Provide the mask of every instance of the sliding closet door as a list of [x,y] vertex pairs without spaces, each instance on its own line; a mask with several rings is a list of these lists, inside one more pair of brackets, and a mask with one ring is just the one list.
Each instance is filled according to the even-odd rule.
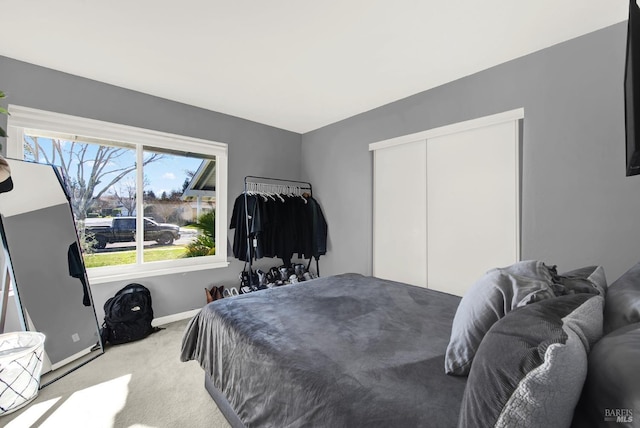
[[506,266],[519,261],[519,120],[523,118],[524,110],[519,109],[370,144],[369,148],[374,154],[373,275],[429,288],[463,296],[467,289],[489,269]]
[[427,249],[426,236],[426,145],[424,140],[384,148],[374,151],[374,182],[373,247],[373,274],[378,277],[425,287],[427,283],[426,271]]
[[428,242],[428,287],[462,296],[472,284],[490,268],[510,265],[519,259],[519,236],[518,121],[503,123],[432,138],[427,141],[427,185],[428,205],[426,218]]

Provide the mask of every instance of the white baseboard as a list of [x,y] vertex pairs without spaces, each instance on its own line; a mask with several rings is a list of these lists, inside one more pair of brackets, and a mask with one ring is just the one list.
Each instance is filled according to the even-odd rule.
[[171,315],[152,319],[152,326],[156,327],[161,325],[168,324],[173,322],[191,318],[198,314],[200,311],[200,309],[196,309],[189,311]]

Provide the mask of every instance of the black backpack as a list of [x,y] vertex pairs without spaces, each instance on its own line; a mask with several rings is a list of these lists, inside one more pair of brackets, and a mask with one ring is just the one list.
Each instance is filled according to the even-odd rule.
[[110,344],[119,344],[139,340],[147,336],[155,331],[151,324],[153,317],[152,303],[150,291],[141,284],[132,283],[126,286],[117,292],[114,297],[108,299],[104,305],[105,318],[101,330],[101,337],[103,345]]

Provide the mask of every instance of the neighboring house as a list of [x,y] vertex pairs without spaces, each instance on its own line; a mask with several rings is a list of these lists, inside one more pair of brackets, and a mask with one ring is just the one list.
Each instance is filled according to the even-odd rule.
[[203,210],[210,210],[215,209],[216,191],[216,160],[203,160],[200,166],[189,182],[182,195],[182,199],[190,203],[191,212],[185,211],[185,214],[190,215],[196,219],[202,214]]

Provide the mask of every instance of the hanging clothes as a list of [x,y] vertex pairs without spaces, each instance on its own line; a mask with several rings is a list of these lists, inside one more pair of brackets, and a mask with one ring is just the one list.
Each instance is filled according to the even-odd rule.
[[80,280],[83,291],[83,306],[91,306],[87,281],[86,277],[84,264],[81,256],[81,252],[77,242],[73,242],[68,249],[68,257],[69,275]]
[[247,236],[247,214],[249,221],[249,235],[252,239],[257,237],[262,233],[263,223],[267,221],[264,210],[261,206],[261,199],[254,195],[246,195],[242,194],[235,199],[230,225],[230,229],[235,229],[233,249],[234,256],[240,260],[246,262],[253,258],[257,259],[263,257],[261,245],[256,248],[254,246],[248,247]]
[[[230,225],[230,229],[235,229],[233,249],[234,255],[238,259],[246,262],[264,257],[275,258],[282,258],[283,264],[290,266],[293,255],[297,253],[299,258],[318,258],[326,253],[327,224],[317,201],[310,196],[303,198],[299,196],[251,194],[242,194],[235,199]],[[247,236],[247,223],[249,227],[249,236]]]
[[314,198],[311,197],[307,198],[311,218],[312,228],[311,226],[312,234],[312,246],[311,253],[317,261],[321,255],[325,255],[327,250],[327,235],[328,227],[320,206]]

